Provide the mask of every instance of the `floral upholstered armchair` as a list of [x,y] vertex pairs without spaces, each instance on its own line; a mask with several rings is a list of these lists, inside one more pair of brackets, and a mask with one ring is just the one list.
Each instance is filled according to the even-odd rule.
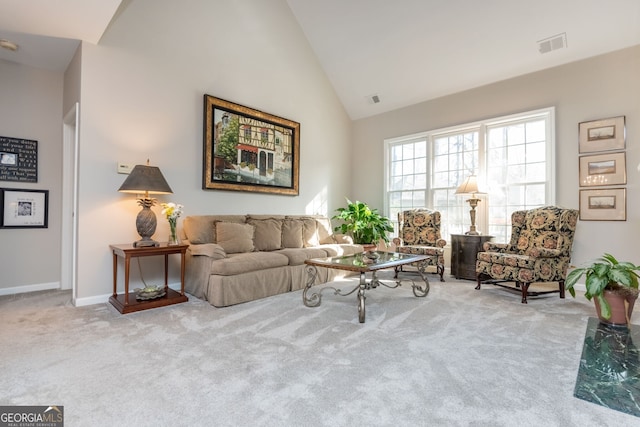
[[[512,233],[510,243],[504,244],[489,242],[484,243],[484,252],[478,252],[476,264],[477,284],[476,289],[480,289],[481,283],[484,281],[501,286],[505,282],[515,282],[515,286],[520,288],[522,296],[522,303],[527,303],[527,297],[552,292],[559,292],[561,298],[565,297],[564,283],[570,263],[572,247],[579,211],[550,206],[528,210],[515,211],[512,215]],[[558,290],[533,292],[528,291],[530,284],[537,282],[558,282],[559,286]]]
[[[440,281],[444,281],[443,277],[444,269],[444,248],[446,241],[441,238],[441,215],[439,211],[424,209],[415,209],[401,212],[398,215],[398,221],[400,233],[399,237],[393,239],[397,252],[411,254],[425,255],[430,257],[427,261],[428,266],[436,266],[436,270],[440,277]],[[403,268],[399,267],[395,272],[397,277],[398,270]]]

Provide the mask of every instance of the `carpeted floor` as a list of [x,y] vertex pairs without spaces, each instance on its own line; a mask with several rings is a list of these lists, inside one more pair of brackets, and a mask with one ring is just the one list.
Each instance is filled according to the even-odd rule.
[[591,304],[582,297],[560,300],[556,294],[530,299],[528,306],[520,303],[520,295],[490,285],[474,291],[474,282],[450,279],[441,284],[431,275],[431,293],[425,298],[415,298],[408,285],[397,289],[378,288],[367,293],[366,324],[358,323],[355,294],[345,298],[325,291],[320,308],[306,308],[302,303],[300,291],[222,309],[195,298],[183,304],[124,315],[107,304],[76,308],[70,305],[70,292],[57,291],[0,297],[0,361],[0,405],[64,405],[66,426],[516,426],[640,426],[640,419],[572,397],[588,318],[596,314]]

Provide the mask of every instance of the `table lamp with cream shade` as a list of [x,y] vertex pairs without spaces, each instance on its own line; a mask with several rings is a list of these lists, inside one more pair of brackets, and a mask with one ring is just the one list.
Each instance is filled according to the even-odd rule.
[[480,235],[476,228],[476,208],[480,200],[477,195],[487,193],[479,191],[477,179],[477,175],[471,175],[464,180],[464,181],[457,189],[455,193],[457,195],[470,195],[470,198],[466,200],[470,205],[471,208],[470,213],[471,223],[470,230],[464,234],[471,235]]
[[133,243],[133,247],[140,247],[159,246],[159,243],[151,239],[156,230],[157,222],[156,215],[150,208],[156,203],[156,199],[148,196],[151,194],[173,194],[171,189],[158,167],[148,165],[150,160],[147,160],[147,165],[136,165],[118,190],[120,192],[139,194],[138,203],[143,209],[138,213],[136,220],[136,227],[141,239]]

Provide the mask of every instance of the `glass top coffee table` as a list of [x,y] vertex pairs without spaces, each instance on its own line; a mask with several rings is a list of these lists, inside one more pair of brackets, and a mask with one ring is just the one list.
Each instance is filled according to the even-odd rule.
[[[381,285],[390,288],[396,288],[402,285],[402,282],[411,282],[413,292],[416,297],[424,297],[429,293],[430,287],[428,279],[425,274],[428,256],[390,252],[376,251],[352,255],[326,258],[318,258],[306,260],[308,278],[306,286],[303,292],[303,304],[308,307],[316,307],[321,304],[322,292],[327,289],[333,290],[335,295],[347,296],[357,291],[359,322],[365,323],[365,291],[376,288]],[[346,292],[331,286],[326,286],[315,292],[310,292],[312,287],[316,282],[319,267],[344,270],[361,273],[359,283],[351,290]],[[378,270],[394,268],[398,266],[416,263],[420,275],[425,285],[418,284],[412,279],[401,279],[395,280],[395,284],[384,283],[377,278],[376,274]],[[367,280],[366,275],[368,271],[372,273],[371,279]]]

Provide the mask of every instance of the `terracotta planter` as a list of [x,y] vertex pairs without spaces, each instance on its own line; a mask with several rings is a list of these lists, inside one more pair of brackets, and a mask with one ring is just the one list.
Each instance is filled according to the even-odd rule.
[[618,326],[628,326],[632,313],[634,305],[639,295],[629,293],[623,294],[605,289],[603,295],[605,299],[609,304],[611,308],[611,315],[610,319],[603,318],[600,312],[600,306],[596,297],[594,300],[598,316],[601,322],[611,325]]
[[370,251],[374,251],[377,249],[377,245],[375,244],[362,244],[363,248],[364,248],[363,252],[365,253]]

